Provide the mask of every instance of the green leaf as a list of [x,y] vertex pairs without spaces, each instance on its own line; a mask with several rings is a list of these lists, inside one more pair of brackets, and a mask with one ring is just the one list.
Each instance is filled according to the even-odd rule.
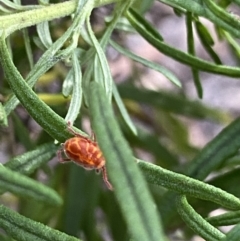
[[123,118],[123,119],[134,135],[137,135],[137,130],[130,117],[128,113],[120,96],[116,86],[114,82],[113,85],[113,95],[120,112]]
[[122,84],[117,86],[120,94],[122,98],[133,100],[139,103],[143,103],[156,108],[160,108],[164,110],[185,116],[188,116],[193,118],[213,120],[219,122],[219,121],[224,123],[227,121],[231,120],[230,116],[215,109],[212,109],[204,105],[197,101],[191,101],[182,96],[177,95],[163,91],[153,91],[145,89],[141,89],[128,84]]
[[226,39],[232,47],[234,50],[234,52],[233,53],[237,55],[239,58],[240,56],[240,46],[237,40],[234,39],[232,35],[225,31],[223,31],[223,35],[224,35]]
[[55,144],[51,143],[47,143],[37,147],[37,148],[31,151],[24,153],[23,155],[17,156],[5,163],[4,166],[12,170],[20,173],[25,175],[29,175],[33,173],[36,169],[40,167],[56,155],[56,152],[58,148]]
[[207,221],[214,226],[225,226],[238,224],[240,221],[240,211],[231,211],[233,212],[228,212],[220,215],[214,216],[207,218],[206,217],[206,222]]
[[87,21],[87,27],[88,33],[91,39],[91,40],[96,52],[96,55],[94,59],[94,81],[95,81],[102,84],[101,85],[104,87],[109,102],[110,102],[112,95],[112,84],[113,82],[110,70],[106,57],[102,48],[100,44],[97,40],[92,30],[90,23],[90,14]]
[[[89,26],[89,34],[88,39],[95,42],[96,45],[88,50],[86,53],[81,56],[81,60],[82,64],[89,63],[90,63],[85,71],[84,75],[83,76],[83,89],[87,89],[91,79],[92,78],[94,77],[94,81],[101,83],[102,83],[103,87],[105,82],[107,86],[107,82],[111,79],[112,83],[108,82],[111,86],[113,82],[111,74],[109,71],[108,63],[105,59],[104,51],[105,51],[107,45],[112,33],[116,26],[123,13],[126,11],[131,3],[131,1],[121,1],[120,3],[116,4],[111,22],[108,25],[99,43],[98,42],[91,29],[91,26]],[[84,95],[86,95],[86,92],[83,93],[85,103],[88,107],[88,98]],[[99,60],[97,56],[99,56],[100,55],[98,54],[102,55],[104,59],[103,59],[102,63],[98,62],[102,59]],[[110,75],[105,79],[104,80],[103,74]],[[99,51],[100,52],[96,54],[96,46]],[[92,63],[92,59],[94,59],[94,66]],[[101,64],[103,65],[103,69],[102,69]],[[104,74],[102,70],[105,70]],[[95,54],[96,56],[94,57]]]
[[6,231],[11,237],[19,241],[55,241],[81,241],[77,238],[75,238],[59,231],[51,228],[40,223],[27,218],[7,208],[2,205],[0,205],[0,227]]
[[232,1],[238,5],[240,5],[240,1],[238,0],[234,0]]
[[65,119],[68,123],[69,120],[72,124],[75,121],[80,111],[82,100],[82,76],[81,67],[79,62],[75,50],[72,55],[73,73],[73,85],[74,85],[73,89],[72,96],[70,104],[67,115],[66,115]]
[[[193,13],[187,12],[186,17],[187,36],[188,53],[194,56],[195,56],[194,40],[193,33],[192,23],[193,19],[192,14]],[[199,72],[197,68],[191,68],[192,72],[193,79],[195,86],[196,89],[198,94],[198,97],[201,98],[203,97],[203,91],[202,86],[200,81]]]
[[[116,27],[118,23],[121,18],[122,14],[128,9],[129,5],[131,5],[131,1],[122,1],[117,3],[114,9],[113,18],[112,16],[111,21],[108,25],[100,41],[100,44],[103,51],[105,51],[107,46],[108,42],[110,39],[112,33]],[[96,53],[96,52],[95,48],[90,48],[85,54],[81,56],[81,62],[84,64],[92,61],[93,57]],[[83,37],[85,38],[86,37],[91,41],[92,43],[90,36],[85,36]],[[86,35],[85,30],[84,31],[83,30],[84,34],[85,35]],[[92,66],[90,63],[89,67],[91,68]],[[90,68],[87,68],[88,72],[89,71],[88,69]]]
[[25,198],[31,198],[41,202],[46,203],[50,205],[56,205],[58,206],[62,204],[62,200],[60,196],[53,190],[46,186],[23,175],[13,171],[3,166],[0,166],[0,189],[8,191]]
[[115,5],[113,17],[110,23],[106,29],[103,36],[102,37],[100,43],[104,51],[106,49],[108,41],[109,41],[112,33],[115,29],[119,21],[120,21],[124,14],[135,1],[136,0],[130,0],[128,1],[120,1]]
[[237,182],[240,174],[240,169],[235,166],[235,167],[230,169],[229,171],[225,171],[223,174],[219,174],[217,175],[213,178],[208,181],[209,184],[212,185],[216,186],[238,197],[240,197],[240,191],[237,185],[234,184]]
[[73,69],[71,68],[68,72],[63,82],[62,89],[62,93],[66,98],[70,96],[73,90],[73,82],[74,84],[73,76],[74,78],[73,73]]
[[211,45],[215,44],[210,34],[207,29],[201,22],[197,20],[196,22],[195,20],[195,24],[198,35],[203,46],[208,53],[216,64],[222,65],[222,62],[220,58],[217,54],[212,48]]
[[133,3],[133,8],[135,9],[142,14],[143,13],[144,13],[153,5],[154,1],[155,0],[135,0]]
[[[196,156],[194,160],[199,160],[194,162],[190,163],[189,170],[186,171],[188,175],[190,175],[198,179],[204,179],[210,172],[214,170],[219,166],[221,166],[228,157],[233,155],[239,148],[239,142],[238,138],[240,118],[236,120],[226,128],[215,138]],[[163,219],[168,225],[174,221],[175,215],[175,205],[172,200],[177,196],[169,191],[162,199],[162,206],[160,206],[160,210],[163,215]],[[229,191],[229,186],[224,189]]]
[[221,241],[237,241],[239,240],[240,232],[240,224],[239,224],[235,226],[231,231],[227,233],[225,238],[221,239]]
[[197,150],[189,143],[189,135],[188,133],[189,131],[185,123],[184,123],[178,118],[174,115],[171,114],[166,111],[159,110],[155,110],[154,114],[156,123],[161,123],[161,127],[164,133],[164,136],[166,136],[172,144],[175,151],[178,155],[184,154],[183,155],[187,158],[192,158],[192,156],[196,154]]
[[[82,80],[83,84],[82,84],[83,86],[83,90],[87,90],[90,82],[92,79],[94,66],[93,65],[89,65],[89,66],[86,70],[83,75],[83,82]],[[88,100],[87,91],[83,91],[84,103],[85,101],[86,106],[89,106]]]
[[[26,81],[30,87],[33,87],[37,80],[47,71],[55,64],[61,60],[69,56],[69,55],[72,51],[72,49],[64,50],[60,51],[65,42],[69,40],[69,39],[77,28],[79,29],[79,25],[83,24],[83,22],[86,16],[85,8],[88,8],[89,6],[90,5],[86,4],[80,13],[75,15],[74,19],[72,24],[62,36],[44,53],[36,64],[33,68],[29,73],[26,79]],[[7,115],[9,115],[12,110],[16,107],[19,102],[16,96],[12,96],[5,104],[5,110]],[[90,1],[87,2],[91,5]]]
[[196,157],[192,161],[189,166],[187,173],[188,175],[201,180],[205,179],[211,172],[217,168],[228,158],[232,156],[237,152],[240,147],[240,138],[239,134],[240,130],[240,118],[238,118],[230,124],[217,135],[212,141],[208,143]]
[[195,19],[195,23],[196,29],[198,34],[201,39],[204,39],[205,43],[206,43],[211,46],[215,45],[214,44],[214,41],[211,35],[206,27],[197,19],[196,21]]
[[146,178],[149,183],[159,185],[176,192],[187,195],[197,198],[214,202],[226,208],[238,210],[240,207],[240,199],[216,187],[188,177],[184,175],[169,171],[153,164],[145,162],[138,160],[138,164],[144,174]]
[[146,20],[140,16],[138,17],[141,17],[141,22],[140,20],[135,18],[131,11],[126,12],[126,16],[129,21],[139,34],[144,38],[153,46],[158,49],[161,53],[165,54],[184,64],[188,65],[191,67],[204,71],[212,73],[220,74],[235,77],[239,77],[240,75],[240,68],[221,65],[216,65],[210,62],[206,61],[185,53],[181,51],[166,44],[158,38],[155,37],[147,28],[143,28],[143,23],[147,21]]
[[3,241],[14,241],[11,237],[1,234],[0,235],[0,240]]
[[29,131],[25,124],[14,112],[12,115],[12,117],[14,125],[14,133],[23,146],[28,150],[34,149],[35,145],[31,138],[30,139]]
[[192,69],[192,73],[194,84],[196,88],[197,92],[199,98],[202,99],[203,97],[203,91],[199,75],[199,71],[197,69],[193,68]]
[[0,12],[7,13],[11,13],[11,9],[10,11],[9,9],[4,7],[5,6],[0,6]]
[[[186,11],[186,10],[195,14],[198,16],[204,17],[208,19],[217,25],[229,32],[235,36],[240,37],[240,32],[237,27],[236,29],[230,22],[232,21],[229,21],[229,24],[225,21],[222,19],[221,15],[218,17],[209,10],[200,0],[191,1],[179,0],[158,0],[158,1],[177,8],[177,9],[181,9],[182,11]],[[240,0],[234,0],[235,2]]]
[[114,197],[113,193],[107,192],[102,192],[101,195],[100,205],[101,208],[104,212],[107,218],[107,224],[110,231],[112,235],[112,240],[117,241],[130,240],[129,237],[128,229],[126,225],[126,223],[123,218],[123,216],[119,207],[117,204],[116,198]]
[[49,28],[49,24],[48,21],[46,21],[41,23],[40,23],[36,25],[37,32],[38,34],[39,39],[40,37],[41,42],[46,49],[50,48],[52,45],[53,44]]
[[[82,230],[87,237],[96,235],[96,221],[94,217],[94,212],[97,205],[99,193],[99,181],[100,177],[93,172],[87,172],[82,168],[72,163],[70,166],[69,178],[67,188],[63,221],[63,231],[74,236],[78,236],[79,230]],[[92,231],[91,235],[87,232]],[[87,225],[87,227],[84,231],[84,229]],[[95,238],[91,240],[96,240]]]
[[195,211],[188,203],[185,195],[178,196],[177,203],[178,212],[187,225],[196,233],[198,234],[206,240],[211,241],[217,241],[225,237],[225,235],[217,229],[212,226],[206,221],[197,213]]
[[65,141],[68,138],[72,136],[66,129],[66,122],[59,116],[49,107],[42,101],[37,96],[24,80],[14,65],[11,59],[6,46],[5,42],[3,38],[1,38],[0,43],[0,55],[1,63],[3,67],[5,75],[11,88],[19,100],[29,113],[48,133],[54,138],[61,142]]
[[4,108],[1,102],[0,103],[0,125],[7,126],[8,126],[8,122],[6,113]]
[[162,232],[158,215],[154,206],[154,204],[141,173],[133,159],[130,149],[123,137],[114,116],[113,112],[102,87],[97,82],[92,82],[89,89],[89,104],[93,128],[95,132],[101,149],[106,159],[106,165],[110,179],[113,185],[114,191],[122,211],[124,217],[128,225],[130,233],[132,234],[134,239],[139,240],[164,240],[164,236]]
[[138,147],[154,155],[155,159],[155,163],[156,163],[162,167],[168,169],[176,167],[177,164],[178,166],[178,161],[176,156],[168,150],[168,148],[162,144],[160,140],[158,135],[154,133],[154,134],[149,133],[141,128],[137,128],[137,131],[138,135],[136,136],[132,134],[121,125],[121,128],[124,134],[124,135],[127,139],[132,145],[134,147]]
[[23,29],[22,32],[23,32],[24,42],[26,50],[27,56],[29,63],[30,69],[32,69],[34,65],[33,54],[30,42],[29,34],[27,29]]
[[[150,22],[149,22],[145,19],[136,11],[132,8],[129,8],[128,13],[129,11],[129,15],[127,12],[127,18],[133,27],[136,29],[138,28],[139,30],[143,31],[147,30],[149,34],[160,41],[164,41],[164,40],[160,33],[152,26]],[[134,19],[134,21],[131,21],[129,17],[131,15]]]
[[203,0],[204,4],[206,5],[208,10],[209,10],[216,16],[231,26],[235,28],[236,28],[236,30],[240,28],[240,21],[229,13],[222,8],[217,5],[214,1],[210,0]]
[[140,63],[148,67],[161,73],[172,82],[178,86],[178,87],[182,87],[182,85],[179,79],[170,71],[162,66],[159,65],[153,62],[149,61],[134,54],[128,50],[122,47],[116,43],[114,41],[110,40],[110,44],[119,52],[132,59],[135,61]]
[[11,1],[7,0],[1,0],[2,3],[6,5],[6,6],[15,10],[23,11],[24,10],[28,10],[36,8],[40,7],[39,6],[35,5],[29,5],[23,6],[19,4],[17,4]]

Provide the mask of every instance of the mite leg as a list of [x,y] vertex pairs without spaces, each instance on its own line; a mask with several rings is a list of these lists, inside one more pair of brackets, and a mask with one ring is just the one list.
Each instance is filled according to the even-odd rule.
[[67,130],[71,133],[76,136],[82,136],[74,130],[70,121],[68,121],[67,124]]
[[102,176],[104,181],[106,185],[109,190],[113,190],[113,188],[111,184],[108,180],[108,178],[106,168],[104,165],[101,169],[102,173]]
[[87,139],[87,137],[82,135],[74,130],[70,121],[68,121],[67,124],[67,130],[72,134],[75,136],[77,136]]
[[90,139],[94,142],[96,142],[96,136],[94,132],[93,131],[92,129],[91,132]]
[[68,158],[64,158],[62,154],[63,152],[64,154],[64,150],[63,149],[59,149],[57,152],[58,161],[61,163],[64,163],[70,161],[72,160]]

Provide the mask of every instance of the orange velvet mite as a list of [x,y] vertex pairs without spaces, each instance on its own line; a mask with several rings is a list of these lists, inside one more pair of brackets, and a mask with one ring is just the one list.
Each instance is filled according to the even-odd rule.
[[[95,139],[94,134],[93,136],[93,140],[90,139],[81,135],[73,130],[73,129],[70,122],[67,122],[67,130],[75,136],[69,139],[64,143],[63,143],[61,148],[57,153],[59,161],[62,163],[70,161],[72,161],[77,164],[88,170],[90,170],[94,169],[98,172],[102,172],[103,179],[107,187],[111,190],[112,190],[112,186],[110,182],[108,180],[107,173],[105,165],[105,159]],[[62,154],[64,152],[66,158],[63,158]]]

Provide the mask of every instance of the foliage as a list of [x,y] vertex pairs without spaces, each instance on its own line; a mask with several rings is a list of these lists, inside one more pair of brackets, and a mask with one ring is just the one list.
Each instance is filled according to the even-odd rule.
[[[154,1],[86,0],[72,0],[51,4],[47,1],[41,1],[36,5],[22,5],[19,1],[1,0],[0,11],[0,59],[4,74],[1,80],[1,98],[4,102],[0,104],[1,143],[16,149],[20,145],[24,150],[23,154],[14,156],[0,167],[0,189],[1,197],[0,214],[1,240],[66,240],[107,240],[108,235],[113,240],[170,240],[169,234],[181,230],[181,240],[191,239],[195,234],[209,241],[222,240],[238,240],[240,233],[239,221],[240,217],[240,193],[236,184],[239,179],[239,169],[235,168],[239,164],[240,130],[240,118],[233,119],[230,114],[204,105],[200,100],[190,100],[182,94],[148,90],[140,86],[134,76],[123,84],[117,85],[111,73],[106,53],[110,46],[123,55],[149,68],[159,72],[184,93],[181,81],[174,73],[165,67],[136,55],[121,44],[120,39],[132,33],[140,35],[160,52],[188,66],[192,72],[192,77],[199,99],[204,98],[204,89],[201,84],[200,71],[236,78],[240,76],[240,68],[223,65],[219,56],[213,48],[214,42],[210,32],[204,25],[201,16],[215,24],[218,36],[229,43],[237,56],[239,52],[239,46],[235,38],[240,36],[240,20],[226,9],[232,2],[205,0],[188,1],[182,0],[158,0],[173,9],[175,13],[186,19],[187,39],[187,53],[169,45],[156,27],[143,16],[153,7]],[[100,178],[92,172],[87,172],[74,164],[65,165],[49,162],[60,148],[59,144],[72,137],[67,128],[68,121],[77,125],[76,131],[83,135],[88,136],[82,129],[85,120],[89,120],[105,158],[108,175],[114,188],[113,193],[101,184]],[[224,129],[203,148],[199,150],[189,142],[187,125],[180,117],[215,122],[224,125]],[[113,3],[114,10],[105,17],[105,24],[99,32],[93,28],[93,9]],[[28,115],[42,128],[35,137],[25,125],[24,117],[19,115],[22,106]],[[200,41],[213,61],[207,61],[196,56],[193,23]],[[152,155],[152,163],[138,159],[136,149]],[[209,218],[209,213],[221,207],[227,210],[225,214]],[[216,227],[226,225],[237,225],[226,234]],[[62,81],[60,87],[52,94],[52,88],[59,77]],[[5,136],[6,131],[12,132],[17,141],[13,142]],[[37,26],[34,34],[27,27]]]

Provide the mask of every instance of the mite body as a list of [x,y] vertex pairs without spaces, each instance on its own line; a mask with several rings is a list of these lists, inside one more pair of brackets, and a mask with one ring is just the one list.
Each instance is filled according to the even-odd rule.
[[90,170],[93,169],[101,169],[104,165],[105,167],[105,160],[96,142],[91,141],[91,140],[81,136],[75,136],[75,137],[68,139],[63,145],[63,149],[66,156],[71,160],[80,165],[86,169]]
[[[72,161],[77,164],[88,170],[90,170],[94,169],[98,172],[102,172],[103,179],[107,187],[111,190],[112,190],[112,186],[108,180],[105,164],[105,159],[94,137],[93,140],[92,140],[79,134],[72,129],[70,122],[68,122],[68,127],[67,125],[68,130],[75,136],[65,141],[67,142],[62,144],[62,148],[58,151],[58,158],[61,163]],[[62,155],[63,151],[66,157],[63,158],[63,153]]]

